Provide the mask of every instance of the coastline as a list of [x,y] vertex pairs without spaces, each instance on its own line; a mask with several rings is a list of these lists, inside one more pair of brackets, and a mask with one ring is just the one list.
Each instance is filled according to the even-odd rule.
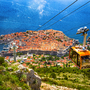
[[4,43],[1,44],[0,42],[0,53],[3,49]]

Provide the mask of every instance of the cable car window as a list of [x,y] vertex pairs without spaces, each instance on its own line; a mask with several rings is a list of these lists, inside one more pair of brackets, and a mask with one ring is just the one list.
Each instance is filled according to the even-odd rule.
[[76,53],[72,48],[70,52],[70,57],[73,62],[78,66],[80,67],[80,57],[78,53]]
[[80,56],[78,55],[77,59],[78,57],[78,60],[77,64],[80,68]]
[[82,59],[82,68],[90,68],[90,56],[83,56],[81,57]]

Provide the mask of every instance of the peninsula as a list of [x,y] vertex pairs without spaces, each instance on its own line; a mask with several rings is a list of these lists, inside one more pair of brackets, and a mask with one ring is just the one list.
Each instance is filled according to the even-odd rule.
[[71,39],[68,37],[61,31],[51,29],[49,30],[45,30],[33,31],[29,30],[25,32],[18,32],[5,35],[0,36],[0,42],[3,43],[9,43],[8,51],[3,51],[1,52],[8,53],[13,53],[13,49],[11,47],[13,46],[13,42],[17,44],[15,45],[19,48],[16,49],[16,52],[21,52],[25,53],[25,51],[29,51],[34,50],[35,52],[38,51],[45,51],[45,53],[47,53],[46,51],[49,51],[48,54],[51,53],[52,53],[53,56],[54,54],[60,56],[61,51],[63,51],[64,55],[65,53],[66,55],[67,51],[65,51],[69,49],[67,48],[73,45],[74,42],[75,44],[75,40]]

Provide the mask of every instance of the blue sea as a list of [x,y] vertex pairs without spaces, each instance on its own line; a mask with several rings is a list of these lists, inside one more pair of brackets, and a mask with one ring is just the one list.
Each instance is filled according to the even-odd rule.
[[3,49],[4,44],[0,44],[0,53]]
[[[2,35],[18,32],[24,32],[28,30],[32,30],[34,31],[38,29],[36,28],[40,28],[37,30],[44,30],[51,29],[58,30],[63,32],[68,36],[71,38],[78,39],[82,44],[83,40],[83,36],[79,35],[76,35],[78,29],[85,26],[90,29],[90,1],[88,4],[87,2],[90,0],[79,0],[74,4],[66,10],[60,14],[58,15],[49,22],[47,23],[43,26],[42,25],[53,17],[68,6],[73,2],[76,0],[0,0],[0,35]],[[87,4],[73,13],[71,14],[69,14],[84,4],[86,3],[87,3]],[[58,20],[60,20],[60,21],[51,26],[49,26]],[[88,36],[90,36],[90,30],[88,33]],[[67,15],[69,16],[66,16]],[[63,18],[64,17],[66,18]]]

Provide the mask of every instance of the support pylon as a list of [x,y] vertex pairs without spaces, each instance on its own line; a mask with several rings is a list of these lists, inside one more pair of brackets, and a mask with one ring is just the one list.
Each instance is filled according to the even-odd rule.
[[84,38],[83,43],[84,48],[86,44],[86,41],[87,33],[83,33]]
[[13,47],[13,52],[14,58],[14,62],[16,62],[16,47],[14,42]]

